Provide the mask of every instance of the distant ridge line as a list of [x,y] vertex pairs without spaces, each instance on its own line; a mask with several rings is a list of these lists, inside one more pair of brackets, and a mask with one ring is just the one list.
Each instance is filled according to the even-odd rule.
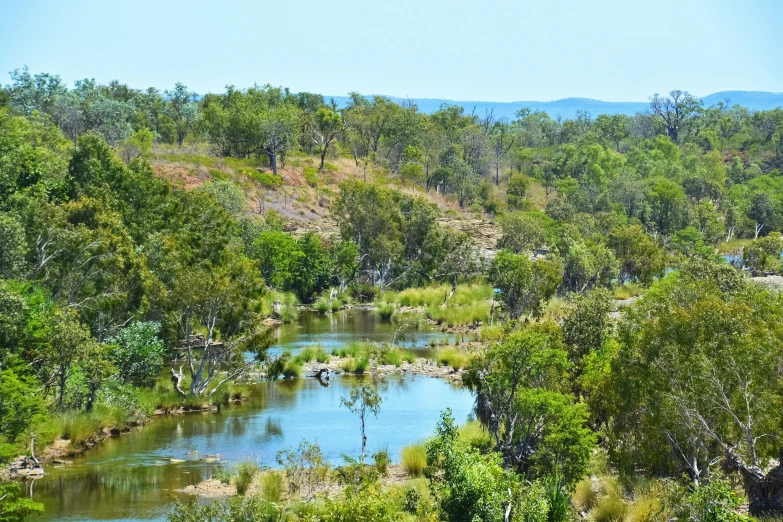
[[[462,106],[468,114],[474,110],[481,116],[488,110],[493,110],[495,117],[513,119],[518,110],[526,107],[536,111],[545,111],[552,117],[574,118],[579,110],[590,112],[593,117],[599,114],[625,114],[630,116],[647,110],[649,106],[648,101],[626,101],[614,102],[598,100],[590,98],[572,97],[549,101],[518,101],[506,102],[453,100],[434,98],[407,98],[387,96],[398,103],[410,99],[417,105],[420,111],[427,113],[435,112],[444,104]],[[732,104],[739,104],[751,110],[770,110],[783,106],[783,92],[751,91],[721,91],[701,97],[706,107],[728,99]],[[347,105],[350,98],[346,96],[324,96],[328,100],[332,97],[340,108]]]

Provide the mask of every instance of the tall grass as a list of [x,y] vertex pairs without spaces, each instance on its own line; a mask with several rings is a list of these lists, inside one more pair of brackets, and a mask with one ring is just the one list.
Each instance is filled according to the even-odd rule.
[[268,502],[279,502],[283,495],[283,478],[282,473],[278,472],[270,471],[260,475],[259,480],[259,484],[261,491],[262,498]]
[[450,348],[439,349],[437,353],[436,351],[435,359],[438,364],[451,367],[455,372],[465,367],[466,361],[466,357],[459,350]]
[[404,447],[401,452],[401,464],[406,473],[412,476],[417,477],[421,475],[427,463],[426,450],[423,444],[415,444]]
[[492,446],[492,440],[490,434],[478,420],[472,420],[459,428],[459,439],[477,449],[485,449],[489,450]]
[[242,462],[237,467],[235,481],[234,479],[236,490],[239,495],[244,495],[247,491],[254,477],[258,471],[258,467],[256,464],[249,462]]
[[377,313],[379,317],[380,317],[382,321],[387,321],[391,320],[391,319],[394,314],[396,310],[393,304],[383,303],[377,307]]
[[413,363],[416,358],[415,354],[409,350],[395,348],[391,348],[382,351],[380,357],[380,363],[387,365],[393,365],[396,367],[400,367],[403,362]]
[[352,357],[345,360],[341,365],[341,367],[345,372],[350,373],[363,374],[369,367],[369,356],[364,356],[362,357],[354,358]]
[[491,309],[491,302],[476,302],[468,304],[456,306],[449,304],[446,307],[434,306],[427,308],[426,313],[427,317],[439,324],[444,323],[449,327],[467,325],[477,325],[480,323],[488,322]]
[[422,307],[433,307],[442,305],[446,299],[446,306],[457,307],[491,300],[493,290],[491,286],[486,284],[461,284],[457,286],[455,292],[451,295],[451,285],[442,285],[419,288],[411,288],[395,293],[390,292],[384,293],[384,299],[388,302],[395,302],[401,306]]

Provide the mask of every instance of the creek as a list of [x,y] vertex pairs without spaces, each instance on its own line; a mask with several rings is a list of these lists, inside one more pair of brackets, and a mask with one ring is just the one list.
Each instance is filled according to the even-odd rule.
[[[164,520],[173,502],[182,497],[176,490],[217,475],[221,468],[231,468],[239,462],[249,460],[267,467],[277,467],[274,456],[282,449],[294,447],[302,440],[318,443],[332,465],[343,463],[342,455],[357,457],[360,451],[359,421],[340,405],[340,400],[358,380],[372,378],[336,375],[326,387],[316,379],[304,377],[288,381],[255,384],[251,398],[241,403],[222,407],[219,412],[157,417],[146,426],[107,440],[81,455],[69,459],[70,465],[47,465],[45,477],[24,483],[28,496],[44,504],[46,514],[33,520],[123,520]],[[459,424],[466,421],[472,409],[473,399],[467,390],[440,379],[404,374],[372,379],[384,400],[378,417],[368,419],[368,454],[385,448],[394,462],[398,462],[401,449],[406,445],[422,441],[433,433],[441,411],[449,407]],[[270,350],[274,353],[290,348],[294,353],[303,347],[318,344],[328,351],[352,340],[383,342],[390,339],[395,326],[380,321],[371,313],[358,310],[350,310],[331,314],[302,313],[296,324],[282,325],[275,330],[276,343]],[[444,333],[422,327],[406,336],[405,344],[422,356],[429,352],[431,343],[451,339]],[[218,462],[206,461],[204,456],[219,454]]]

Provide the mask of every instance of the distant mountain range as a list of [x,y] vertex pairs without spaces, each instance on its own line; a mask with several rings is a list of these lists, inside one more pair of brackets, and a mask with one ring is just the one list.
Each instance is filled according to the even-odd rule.
[[[594,117],[600,114],[623,114],[632,115],[649,109],[649,102],[610,102],[585,98],[569,98],[547,102],[533,101],[499,102],[477,101],[460,101],[423,98],[425,99],[412,99],[421,111],[427,113],[435,112],[444,104],[464,106],[466,114],[474,111],[478,116],[483,116],[487,110],[494,109],[495,117],[515,118],[515,114],[519,109],[527,107],[533,110],[545,111],[552,117],[573,118],[579,110],[588,112]],[[702,98],[705,106],[711,106],[729,98],[731,104],[738,104],[753,110],[768,110],[783,106],[783,93],[778,93],[755,91],[721,91]],[[335,101],[341,108],[348,103],[349,98],[345,96],[333,96]],[[403,98],[389,97],[398,102],[403,102]],[[324,96],[328,100],[330,96]]]

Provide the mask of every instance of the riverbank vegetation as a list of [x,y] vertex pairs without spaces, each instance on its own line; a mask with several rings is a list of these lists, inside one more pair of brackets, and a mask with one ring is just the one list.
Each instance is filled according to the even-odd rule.
[[[583,511],[595,520],[640,519],[743,520],[741,492],[752,515],[783,512],[778,460],[783,434],[773,406],[781,402],[781,296],[747,277],[778,274],[783,250],[783,111],[753,111],[725,102],[707,108],[683,90],[652,97],[649,111],[634,116],[581,114],[564,120],[524,109],[510,122],[447,105],[430,115],[383,97],[356,95],[342,108],[317,95],[261,85],[198,97],[181,84],[165,93],[85,80],[68,89],[56,76],[15,71],[0,97],[0,438],[0,458],[39,451],[58,438],[69,438],[73,449],[93,443],[100,434],[142,423],[155,411],[209,405],[242,397],[244,376],[298,377],[308,360],[326,360],[324,350],[267,358],[271,321],[294,322],[302,302],[327,315],[347,305],[369,303],[404,336],[406,320],[475,329],[482,345],[470,353],[448,346],[434,357],[460,373],[476,400],[476,418],[488,435],[475,444],[461,440],[447,413],[425,449],[427,489],[394,490],[370,480],[353,481],[341,496],[278,506],[253,496],[223,504],[180,507],[171,519],[264,517],[351,520],[357,512],[376,520],[565,520]],[[396,346],[388,350],[351,344],[336,350],[348,372],[362,373],[376,360],[395,366],[411,356]],[[293,455],[302,476],[312,477],[314,467]],[[605,473],[593,470],[595,455],[606,455]]]

